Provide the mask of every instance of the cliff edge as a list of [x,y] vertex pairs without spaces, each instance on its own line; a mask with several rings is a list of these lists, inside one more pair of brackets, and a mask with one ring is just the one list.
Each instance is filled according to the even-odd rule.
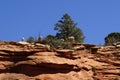
[[10,42],[0,41],[0,80],[119,80],[120,78],[120,48],[112,47],[99,47],[99,48],[95,46],[93,48],[93,46],[89,48],[90,45],[82,45],[77,45],[79,48],[72,50],[65,49],[55,50],[52,49],[48,46],[40,44],[39,45],[19,42]]

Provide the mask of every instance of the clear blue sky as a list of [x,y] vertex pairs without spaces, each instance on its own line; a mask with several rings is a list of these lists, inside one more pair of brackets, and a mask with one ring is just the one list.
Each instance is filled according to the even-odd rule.
[[43,37],[44,37],[49,34],[53,34],[53,36],[56,32],[54,30],[54,24],[57,23],[58,19],[59,21],[63,15],[63,14],[68,13],[75,22],[78,23],[78,27],[79,27],[83,30],[85,37],[86,35],[85,42],[85,43],[102,44],[104,43],[104,37],[108,35],[109,33],[114,32],[120,32],[120,0],[0,0],[0,40],[4,40],[13,41],[13,40],[18,41],[20,40],[22,36],[24,36],[26,40],[29,36],[33,36],[36,37],[39,35],[39,31]]

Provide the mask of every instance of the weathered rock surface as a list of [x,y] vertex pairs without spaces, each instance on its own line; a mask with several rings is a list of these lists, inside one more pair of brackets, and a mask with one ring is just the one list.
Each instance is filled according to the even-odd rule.
[[[87,49],[71,50],[57,50],[54,52],[53,52],[44,46],[39,46],[28,44],[23,44],[15,42],[6,42],[2,41],[4,42],[0,42],[0,80],[92,80],[96,79],[101,80],[119,80],[120,78],[120,52],[119,54],[120,49],[105,49],[107,50],[100,49],[95,53],[97,54],[91,54],[90,51],[86,50]],[[109,51],[110,54],[104,54]]]

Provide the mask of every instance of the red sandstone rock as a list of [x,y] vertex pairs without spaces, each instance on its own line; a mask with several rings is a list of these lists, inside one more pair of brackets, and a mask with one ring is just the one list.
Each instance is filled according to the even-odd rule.
[[[102,50],[98,49],[98,53],[97,51],[96,54],[91,54],[87,51],[83,49],[81,51],[80,49],[75,51],[73,50],[56,50],[56,52],[51,52],[51,50],[47,50],[45,47],[41,47],[37,46],[32,47],[25,45],[22,44],[22,45],[16,42],[1,42],[0,45],[0,80],[95,80],[92,78],[95,78],[101,80],[113,80],[117,77],[119,80],[120,78],[120,72],[119,74],[120,68],[120,61],[119,57],[120,51],[118,48],[112,49],[114,48],[109,48]],[[90,49],[90,48],[96,46],[94,45],[87,44],[83,46],[85,46]],[[108,52],[113,55],[111,57],[107,56],[103,56]],[[96,55],[99,54],[99,57]]]

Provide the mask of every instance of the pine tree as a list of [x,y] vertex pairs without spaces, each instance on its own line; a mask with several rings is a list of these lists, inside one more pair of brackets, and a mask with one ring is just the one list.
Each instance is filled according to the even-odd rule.
[[58,31],[55,37],[58,39],[64,39],[66,41],[69,39],[67,38],[73,36],[74,37],[76,42],[80,42],[80,43],[84,42],[84,38],[85,38],[82,31],[78,26],[77,28],[77,25],[71,18],[68,14],[64,14],[62,18],[60,19],[62,20],[57,21],[59,22],[55,24],[55,26],[54,30]]
[[114,43],[120,42],[120,33],[118,32],[113,32],[109,34],[107,34],[109,35],[105,37],[105,44],[108,45],[112,45]]

